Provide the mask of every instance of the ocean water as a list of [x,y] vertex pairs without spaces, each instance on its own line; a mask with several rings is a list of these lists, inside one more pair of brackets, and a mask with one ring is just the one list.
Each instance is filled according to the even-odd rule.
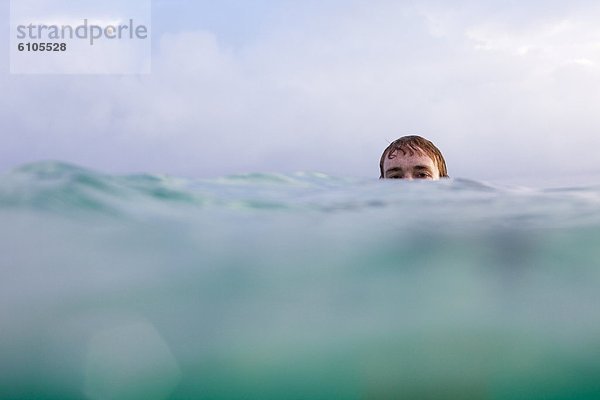
[[154,175],[113,176],[63,163],[45,162],[22,166],[0,175],[0,399],[600,399],[600,186],[547,189],[500,186],[459,179],[436,182],[413,182],[346,179],[316,174],[248,174],[201,181]]

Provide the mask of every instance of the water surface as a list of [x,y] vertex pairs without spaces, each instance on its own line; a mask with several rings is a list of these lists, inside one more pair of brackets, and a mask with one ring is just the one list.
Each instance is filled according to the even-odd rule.
[[500,186],[460,179],[435,182],[407,182],[338,178],[315,173],[238,175],[204,181],[153,175],[116,176],[52,161],[23,166],[0,175],[0,398],[53,399],[417,399],[598,399],[600,388],[600,186],[542,189]]

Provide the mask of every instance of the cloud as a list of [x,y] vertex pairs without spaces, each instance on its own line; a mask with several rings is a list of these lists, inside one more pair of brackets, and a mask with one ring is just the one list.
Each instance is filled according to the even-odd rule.
[[407,3],[380,1],[366,4],[357,1],[324,8],[314,5],[288,4],[269,25],[247,42],[232,44],[217,33],[199,28],[181,32],[171,30],[158,35],[151,76],[65,77],[5,77],[0,116],[7,124],[1,158],[4,167],[38,158],[57,158],[112,171],[151,171],[200,176],[250,171],[316,170],[337,175],[377,176],[379,154],[389,141],[405,134],[419,133],[432,139],[445,153],[451,175],[490,179],[545,175],[550,167],[556,175],[600,169],[594,160],[600,138],[596,133],[600,120],[595,109],[600,99],[600,30],[594,23],[600,12],[582,3],[536,14],[547,2],[527,6],[527,18],[513,18],[521,9],[499,9],[499,3],[465,3],[458,7],[432,2]]

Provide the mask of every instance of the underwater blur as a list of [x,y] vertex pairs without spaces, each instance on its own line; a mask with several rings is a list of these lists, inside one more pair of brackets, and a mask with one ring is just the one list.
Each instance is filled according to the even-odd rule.
[[241,175],[202,180],[150,175],[113,176],[58,162],[43,162],[23,166],[0,175],[0,399],[596,399],[600,398],[600,186],[545,189],[496,186],[460,179],[431,182],[411,182],[337,178],[314,173]]

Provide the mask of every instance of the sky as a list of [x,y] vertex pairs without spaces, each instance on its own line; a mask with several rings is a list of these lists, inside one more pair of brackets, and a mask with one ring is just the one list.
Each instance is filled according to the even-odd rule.
[[291,0],[153,0],[152,5],[152,73],[143,75],[29,75],[9,74],[9,0],[0,0],[0,171],[41,160],[59,160],[111,173],[147,172],[192,177],[213,177],[237,173],[315,171],[337,176],[377,178],[380,154],[389,142],[403,135],[418,134],[430,139],[443,151],[451,177],[524,184],[542,180],[569,183],[597,183],[600,176],[598,150],[600,143],[600,4],[596,1],[493,1]]

